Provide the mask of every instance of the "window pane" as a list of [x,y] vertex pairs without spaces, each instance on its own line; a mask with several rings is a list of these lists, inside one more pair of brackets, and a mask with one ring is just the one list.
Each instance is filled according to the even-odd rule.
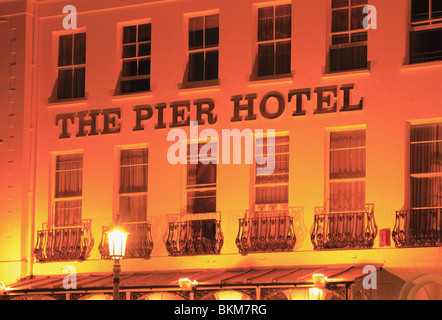
[[344,34],[342,35],[333,35],[332,38],[332,45],[342,44],[347,43],[349,43],[349,36],[348,34]]
[[123,28],[123,44],[131,43],[135,43],[137,40],[137,27],[135,26],[128,26]]
[[147,220],[147,194],[142,194],[140,195],[120,195],[119,210],[120,220],[122,223],[133,222],[142,222]]
[[123,61],[123,65],[122,76],[124,77],[133,76],[137,76],[137,60],[131,60],[127,61]]
[[206,21],[205,30],[205,47],[218,46],[219,42],[219,16],[217,13],[216,15],[212,15],[208,16],[205,17]]
[[86,62],[86,33],[81,33],[79,34],[75,34],[74,37],[74,64],[85,64]]
[[427,0],[412,0],[411,3],[411,18],[412,22],[425,20],[429,19],[429,1]]
[[148,148],[139,148],[141,149],[121,150],[120,155],[120,193],[147,192],[148,166]]
[[150,89],[150,77],[145,79],[129,80],[121,81],[120,88],[120,90],[122,94],[138,92],[149,91]]
[[349,12],[348,8],[343,10],[334,10],[332,13],[332,32],[337,32],[348,31],[349,29]]
[[367,41],[367,32],[360,32],[358,33],[353,33],[351,36],[351,41],[352,43],[359,42],[363,42]]
[[144,44],[140,44],[138,50],[138,56],[147,56],[151,54],[151,45],[150,43],[146,43]]
[[82,196],[82,183],[83,161],[83,154],[72,154],[70,155],[60,155],[56,157],[56,170],[55,193],[55,198]]
[[367,68],[367,46],[365,45],[363,46],[359,46],[343,48],[334,49],[330,49],[330,72],[359,69]]
[[194,49],[203,48],[203,31],[204,17],[198,17],[194,18],[190,18],[189,21],[189,49]]
[[54,223],[55,227],[81,226],[81,219],[82,199],[74,200],[57,201],[55,202]]
[[278,6],[276,7],[275,16],[275,39],[282,39],[291,37],[291,5],[286,5],[282,6]]
[[136,46],[135,44],[133,45],[127,45],[123,46],[123,58],[127,58],[136,57]]
[[442,177],[417,178],[411,177],[411,207],[414,208],[437,207],[442,207]]
[[363,21],[365,16],[363,13],[363,7],[357,7],[351,9],[351,30],[363,29]]
[[332,7],[333,9],[336,8],[348,7],[349,5],[349,0],[332,0]]
[[198,164],[187,164],[187,186],[205,185],[210,184],[216,184],[216,164],[211,163],[207,164],[203,164],[199,162]]
[[58,62],[58,66],[65,66],[72,65],[72,59],[73,47],[72,49],[73,41],[73,35],[65,35],[59,37],[59,51]]
[[206,190],[204,191],[189,191],[187,194],[187,212],[195,214],[198,213],[211,213],[216,212],[216,190]]
[[442,1],[440,0],[432,0],[432,19],[442,18]]
[[138,42],[151,41],[151,24],[144,24],[138,26]]
[[351,182],[340,182],[330,183],[330,212],[361,211],[365,210],[365,181],[355,181]]
[[258,41],[262,41],[273,40],[273,24],[274,8],[272,7],[268,7],[266,8],[259,8],[258,11]]
[[290,73],[291,63],[291,43],[290,41],[288,42],[281,42],[276,44],[276,74],[281,74]]
[[195,53],[190,53],[189,56],[189,82],[197,81],[201,81],[204,80],[204,52],[199,52]]
[[209,80],[218,79],[218,58],[219,60],[218,54],[218,50],[213,50],[215,51],[208,51],[206,52],[205,73],[205,80]]
[[73,86],[74,84],[73,91],[73,98],[83,98],[85,95],[85,69],[86,68],[82,67],[80,68],[76,68],[74,69],[74,73]]
[[280,186],[258,187],[256,187],[256,199],[255,204],[269,204],[284,203],[288,203],[288,185],[284,185]]
[[330,149],[333,150],[337,149],[350,148],[361,147],[366,146],[366,130],[351,130],[353,131],[348,131],[330,132]]
[[138,71],[138,75],[149,75],[150,73],[150,59],[141,59],[139,60]]
[[330,153],[330,179],[340,179],[357,178],[361,178],[365,177],[366,173],[366,148],[362,149],[342,150],[332,150]]
[[258,46],[258,76],[261,76],[274,75],[274,45],[275,44],[272,43],[268,44],[262,44]]
[[72,93],[73,83],[72,85],[73,77],[72,70],[71,68],[69,69],[59,69],[58,74],[58,96],[57,94],[58,99],[67,99],[72,98]]
[[415,63],[442,60],[442,28],[437,29],[410,32],[410,63]]

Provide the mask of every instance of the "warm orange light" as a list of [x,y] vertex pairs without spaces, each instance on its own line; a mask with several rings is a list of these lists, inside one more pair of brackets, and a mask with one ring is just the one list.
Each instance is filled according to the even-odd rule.
[[196,280],[192,281],[186,278],[183,278],[178,280],[180,288],[182,288],[184,290],[190,290],[197,285],[198,285],[198,282]]
[[1,292],[5,291],[9,291],[13,289],[9,287],[7,287],[5,286],[4,282],[1,282],[0,280],[0,290]]
[[309,300],[321,300],[323,299],[323,295],[324,291],[322,289],[316,288],[309,288]]
[[314,285],[318,288],[325,287],[326,284],[328,280],[327,279],[323,274],[313,274],[312,277]]
[[117,229],[116,229],[111,232],[108,233],[109,245],[109,254],[112,259],[118,260],[123,258],[125,254],[127,238],[127,233]]

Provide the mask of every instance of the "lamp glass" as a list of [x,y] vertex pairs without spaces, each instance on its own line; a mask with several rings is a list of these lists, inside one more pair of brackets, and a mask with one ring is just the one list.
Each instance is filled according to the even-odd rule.
[[127,233],[126,233],[118,229],[108,233],[109,245],[109,254],[112,259],[121,259],[123,258],[125,254],[127,237]]

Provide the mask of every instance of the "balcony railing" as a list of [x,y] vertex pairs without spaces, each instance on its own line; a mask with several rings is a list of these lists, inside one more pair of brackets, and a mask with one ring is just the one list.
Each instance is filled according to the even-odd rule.
[[394,229],[392,233],[392,236],[395,243],[396,247],[413,247],[436,246],[442,246],[442,208],[436,208],[434,209],[401,210],[396,212],[396,220]]
[[91,231],[91,219],[82,221],[80,226],[58,227],[49,227],[47,223],[44,223],[42,230],[37,230],[37,241],[34,250],[34,254],[38,262],[65,261],[84,260],[88,258],[94,243]]
[[202,214],[185,214],[182,218],[180,214],[176,216],[171,220],[180,220],[169,222],[169,231],[166,246],[170,256],[185,255],[219,254],[223,245],[223,236],[221,228],[220,212],[215,213]]
[[239,230],[236,240],[236,244],[241,254],[246,254],[251,252],[290,251],[294,248],[296,241],[294,222],[294,213],[298,208],[289,208],[284,210],[262,211],[255,211],[255,213],[246,212],[246,217],[239,220]]
[[[126,250],[124,258],[149,258],[151,253],[153,249],[153,243],[151,231],[151,225],[147,222],[138,222],[136,223],[123,223],[122,227],[125,231],[129,233],[127,237]],[[109,226],[102,226],[102,236],[101,241],[99,246],[99,250],[102,259],[109,259],[109,243],[108,236]]]
[[315,213],[313,230],[311,236],[311,240],[315,250],[332,249],[361,248],[370,248],[374,245],[374,240],[377,234],[377,226],[374,217],[374,205],[366,205],[365,211],[355,212],[349,212],[325,213],[324,207],[315,208]]

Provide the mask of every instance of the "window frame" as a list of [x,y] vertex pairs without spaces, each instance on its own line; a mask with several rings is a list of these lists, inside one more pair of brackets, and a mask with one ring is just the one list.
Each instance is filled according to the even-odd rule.
[[[52,180],[50,184],[51,185],[50,196],[50,207],[48,220],[48,224],[49,228],[78,227],[82,226],[81,222],[83,218],[83,214],[84,178],[84,166],[85,154],[83,149],[78,149],[76,150],[72,150],[60,152],[56,152],[51,154],[51,176]],[[71,155],[71,156],[80,154],[82,155],[82,187],[81,185],[82,193],[80,196],[64,197],[56,197],[57,177],[57,172],[60,172],[57,169],[57,158],[60,156]],[[77,225],[62,225],[56,226],[56,202],[72,201],[71,200],[81,200],[80,215],[80,223]]]
[[[84,26],[83,28],[72,29],[54,32],[52,36],[52,41],[53,49],[52,53],[53,57],[53,81],[54,85],[53,92],[50,98],[49,97],[49,102],[61,103],[65,102],[87,100],[88,95],[87,90],[87,44],[88,38],[87,34],[87,30]],[[63,36],[72,35],[73,37],[72,41],[74,41],[75,34],[79,34],[84,33],[86,37],[85,50],[85,63],[76,65],[72,64],[68,66],[59,66],[60,39],[62,35]],[[84,96],[82,97],[59,98],[59,69],[70,69],[74,70],[76,68],[85,68],[84,91]],[[72,80],[72,93],[73,93],[74,83]],[[72,74],[72,79],[74,78],[74,71]],[[72,63],[74,58],[72,55]],[[74,50],[74,45],[71,49]]]
[[[253,201],[254,207],[255,212],[261,212],[265,213],[265,209],[271,207],[276,207],[282,209],[288,209],[288,205],[290,200],[290,159],[291,161],[290,152],[290,143],[291,141],[289,132],[283,131],[285,132],[275,132],[275,148],[278,145],[287,145],[288,151],[286,152],[276,153],[276,148],[275,150],[275,154],[286,155],[288,159],[287,160],[287,164],[288,168],[287,173],[287,182],[267,183],[256,183],[257,171],[256,154],[255,159],[253,166],[253,178],[252,182],[253,186]],[[287,186],[287,202],[267,203],[257,203],[257,186]],[[264,133],[261,135],[254,135],[254,139],[255,153],[256,151],[257,143],[257,139],[262,138],[267,138],[268,133]],[[276,140],[279,137],[287,137],[288,141],[278,144]],[[267,143],[262,145],[266,147],[265,151],[267,154]],[[261,208],[261,206],[264,210],[256,210],[256,208]],[[276,168],[276,160],[275,162],[275,170]]]
[[[123,23],[119,23],[117,26],[117,46],[119,54],[117,61],[118,77],[118,84],[117,89],[114,95],[121,96],[143,94],[152,92],[152,46],[153,40],[152,27],[152,23],[151,18],[147,19],[127,21]],[[150,67],[149,74],[145,75],[129,76],[123,78],[123,62],[126,60],[137,60],[137,73],[139,61],[147,58],[150,62]],[[138,56],[138,47],[140,43],[138,40],[138,27],[145,24],[149,24],[151,32],[149,41],[142,41],[142,43],[150,43],[150,55],[142,56]],[[128,92],[122,92],[121,87],[123,81],[141,80],[139,79],[149,79],[149,89],[140,91]],[[135,25],[136,29],[136,42],[127,44],[123,43],[124,31],[124,27],[130,27]],[[123,58],[124,46],[129,44],[136,45],[136,56],[128,58]]]
[[422,64],[429,63],[442,63],[442,52],[440,59],[431,60],[427,61],[412,61],[411,56],[412,46],[411,41],[412,33],[417,32],[433,30],[442,29],[442,16],[439,18],[432,18],[432,0],[425,0],[429,2],[428,19],[417,21],[413,21],[413,15],[412,0],[409,0],[408,5],[408,17],[409,29],[407,33],[407,40],[408,48],[406,56],[406,60],[408,65]]
[[[116,154],[115,177],[117,177],[116,182],[114,185],[115,201],[114,211],[115,213],[112,220],[116,222],[116,218],[121,220],[120,206],[121,202],[121,197],[124,196],[145,195],[146,199],[146,221],[126,221],[123,223],[127,224],[147,222],[148,217],[149,197],[149,167],[150,149],[148,144],[138,144],[136,145],[132,145],[120,146],[116,147]],[[125,150],[136,150],[138,149],[147,149],[148,154],[147,165],[148,170],[147,179],[147,192],[138,192],[120,193],[121,173],[121,152]]]
[[[336,211],[331,211],[330,208],[331,201],[330,197],[331,193],[331,186],[332,180],[339,183],[339,182],[364,181],[365,185],[365,191],[364,200],[365,204],[367,203],[366,196],[367,192],[366,188],[367,182],[367,150],[368,152],[367,140],[364,148],[366,149],[365,158],[365,177],[361,178],[337,179],[330,179],[331,153],[331,133],[341,132],[356,131],[365,130],[366,138],[367,139],[367,130],[366,125],[355,125],[355,126],[328,128],[326,131],[326,139],[325,152],[326,154],[324,164],[325,180],[324,197],[326,206],[325,207],[326,212],[331,213],[342,213],[342,210]],[[361,212],[361,210],[353,210],[351,211],[344,211],[347,212]]]
[[[221,16],[218,9],[214,10],[211,10],[186,14],[184,19],[185,23],[185,48],[186,48],[185,52],[186,70],[181,88],[194,88],[210,86],[215,86],[220,84],[220,45],[221,35],[220,20]],[[194,49],[189,49],[190,19],[201,17],[203,18],[203,44],[202,48]],[[215,46],[211,46],[206,48],[205,43],[205,34],[206,16],[218,15],[218,44]],[[205,55],[204,56],[203,80],[190,81],[190,53],[197,53],[201,52]],[[217,79],[205,79],[206,57],[206,53],[209,51],[218,51]]]
[[433,125],[440,124],[442,127],[442,118],[438,119],[432,119],[432,121],[428,121],[420,122],[422,121],[413,122],[409,122],[407,128],[407,156],[408,154],[406,165],[407,163],[407,184],[406,201],[407,205],[411,210],[432,209],[442,208],[442,206],[438,207],[413,207],[412,178],[427,178],[442,177],[442,172],[412,173],[411,167],[412,165],[411,161],[412,155],[412,144],[419,144],[441,142],[442,144],[442,139],[440,140],[417,141],[413,142],[411,140],[412,127],[416,126],[429,125]]
[[[333,8],[333,0],[329,0],[327,3],[328,7],[327,22],[327,28],[328,32],[326,36],[327,42],[327,46],[326,65],[324,74],[336,74],[347,73],[362,72],[370,70],[371,64],[369,59],[368,30],[364,29],[365,28],[352,30],[351,27],[351,12],[352,8],[363,7],[369,5],[370,0],[367,0],[367,3],[352,6],[351,3],[352,0],[348,0],[348,6],[344,7],[337,8]],[[332,66],[331,55],[331,50],[343,49],[348,48],[362,47],[367,46],[367,57],[366,66],[359,68],[346,69],[338,70],[333,70]],[[349,12],[348,19],[348,30],[346,31],[333,32],[333,11],[342,10],[345,8],[347,8]],[[339,44],[333,44],[333,36],[340,35],[344,35],[348,33],[348,42]],[[352,43],[351,38],[352,34],[358,34],[361,33],[366,33],[366,40]]]
[[[268,2],[255,5],[254,8],[254,21],[253,44],[253,57],[252,62],[254,62],[252,66],[252,73],[250,77],[250,81],[292,78],[293,76],[293,36],[294,32],[293,13],[293,5],[292,1],[278,1],[276,2],[268,3]],[[290,37],[282,39],[275,39],[276,19],[275,21],[276,7],[290,5],[291,9],[290,20]],[[267,44],[269,43],[273,43],[274,62],[273,71],[274,71],[272,75],[259,75],[259,48],[260,44]],[[268,8],[273,7],[273,40],[267,40],[259,41],[259,9]],[[290,70],[286,73],[276,73],[276,43],[290,42]]]

